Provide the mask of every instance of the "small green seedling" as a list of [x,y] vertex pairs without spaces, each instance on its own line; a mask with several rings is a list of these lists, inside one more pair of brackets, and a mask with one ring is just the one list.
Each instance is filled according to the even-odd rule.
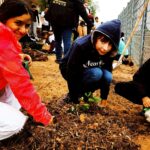
[[85,92],[85,96],[88,98],[88,102],[91,103],[97,103],[101,101],[101,98],[95,97],[93,96],[92,92],[87,92],[86,94]]
[[145,112],[149,110],[150,110],[150,108],[148,107],[147,107],[143,109]]
[[88,102],[93,103],[97,103],[101,101],[101,98],[95,97],[90,97],[88,100]]
[[89,110],[90,106],[90,105],[86,103],[81,105],[80,104],[80,109],[84,111],[85,111]]

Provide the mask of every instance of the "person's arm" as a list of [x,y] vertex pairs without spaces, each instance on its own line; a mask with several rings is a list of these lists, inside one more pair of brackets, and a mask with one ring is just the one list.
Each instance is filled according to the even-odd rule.
[[148,85],[150,83],[150,77],[149,79],[150,75],[150,59],[148,59],[138,70],[134,75],[133,78],[133,80],[140,82],[145,84],[146,82],[147,86],[150,86]]
[[38,22],[39,24],[40,22],[39,15],[37,9],[36,11],[36,15]]
[[104,65],[101,67],[109,71],[110,72],[112,72],[112,66],[114,58],[114,57],[105,56],[107,57],[105,58],[104,59]]
[[92,21],[90,21],[90,20],[87,13],[82,1],[83,0],[74,0],[74,4],[75,3],[78,14],[80,15],[87,24],[89,27],[93,27],[94,25]]
[[[2,34],[3,35],[2,37],[0,32],[0,40],[1,42],[0,47],[0,51],[1,55],[0,58],[0,67],[1,73],[6,83],[7,83],[10,85],[11,89],[21,105],[35,120],[37,122],[39,122],[45,125],[48,125],[50,121],[51,123],[52,118],[51,114],[47,111],[47,109],[43,103],[42,104],[41,99],[37,93],[35,89],[30,81],[29,75],[28,75],[27,71],[23,68],[21,59],[19,55],[19,54],[21,51],[19,48],[12,35],[8,33]],[[5,34],[5,38],[4,36]]]
[[70,50],[71,52],[71,54],[70,54],[67,66],[67,73],[68,81],[68,85],[70,96],[72,100],[72,101],[76,101],[76,103],[79,97],[80,92],[81,94],[81,75],[82,69],[81,71],[82,65],[82,61],[83,57],[84,57],[82,53],[81,48],[77,43],[74,43],[71,48]]
[[[107,99],[109,92],[110,88],[110,84],[108,84],[104,81],[102,81],[101,84],[101,97],[102,99],[100,103],[100,107],[106,107],[107,105]],[[103,69],[105,69],[109,72],[111,73],[112,72],[112,68],[113,58],[109,57],[105,60],[105,63],[103,67]]]
[[50,18],[51,20],[50,15],[50,10],[51,12],[50,8],[50,4],[52,1],[53,0],[48,0],[48,4],[49,6],[47,12],[46,11],[44,17],[45,19],[45,20],[49,22],[50,25],[51,23]]

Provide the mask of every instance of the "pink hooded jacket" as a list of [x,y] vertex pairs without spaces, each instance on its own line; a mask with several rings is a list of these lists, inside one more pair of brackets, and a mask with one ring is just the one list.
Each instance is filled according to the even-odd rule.
[[30,115],[32,115],[36,122],[39,122],[47,126],[52,116],[51,115],[47,110],[47,109],[44,104],[43,105],[39,96],[36,92],[31,82],[30,83],[30,78],[27,72],[22,65],[21,56],[20,58],[19,54],[22,53],[21,45],[20,45],[12,31],[4,25],[5,24],[0,23],[0,89],[4,88],[7,84],[10,85],[11,89],[21,105]]

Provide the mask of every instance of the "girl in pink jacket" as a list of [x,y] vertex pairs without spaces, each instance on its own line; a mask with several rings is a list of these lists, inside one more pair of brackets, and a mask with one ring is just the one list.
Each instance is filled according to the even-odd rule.
[[44,124],[42,125],[47,125],[51,123],[52,119],[51,114],[47,110],[44,104],[43,105],[39,96],[36,92],[31,82],[30,83],[30,78],[27,72],[22,65],[22,60],[20,56],[22,52],[21,46],[18,41],[25,35],[26,35],[29,29],[31,22],[31,17],[30,10],[27,4],[20,0],[12,0],[10,1],[5,1],[0,7],[0,140],[5,139],[19,132],[23,127],[27,119],[27,117],[20,110],[21,106],[24,109],[33,117],[35,121]]

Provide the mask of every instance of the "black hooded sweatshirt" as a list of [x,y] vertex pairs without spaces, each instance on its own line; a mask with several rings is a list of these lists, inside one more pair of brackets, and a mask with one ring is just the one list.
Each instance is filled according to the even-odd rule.
[[142,98],[146,96],[149,96],[150,98],[150,59],[148,59],[139,69],[134,75],[133,77],[133,81],[138,83],[142,86],[141,87],[139,90],[139,94],[140,92],[141,98]]
[[[67,80],[69,91],[70,97],[73,101],[77,101],[77,99],[81,96],[82,90],[82,84],[81,80],[82,80],[83,71],[85,68],[98,67],[103,68],[101,69],[106,69],[111,72],[112,70],[112,65],[113,59],[112,54],[117,53],[120,37],[120,32],[121,22],[117,19],[115,20],[109,21],[101,25],[95,30],[94,30],[92,34],[77,39],[73,44],[70,50],[62,60],[62,62],[60,65],[60,69],[63,77]],[[109,38],[111,40],[114,45],[115,49],[109,53],[103,56],[100,55],[95,48],[93,44],[94,38],[97,33],[103,34]],[[106,99],[109,92],[109,86],[105,91],[101,92],[101,97],[102,99]]]
[[92,27],[93,25],[93,23],[89,18],[85,8],[82,0],[49,0],[49,7],[48,11],[45,16],[45,19],[49,21],[53,28],[53,29],[56,28],[73,28],[78,26],[79,18],[79,14],[82,17],[89,27]]

